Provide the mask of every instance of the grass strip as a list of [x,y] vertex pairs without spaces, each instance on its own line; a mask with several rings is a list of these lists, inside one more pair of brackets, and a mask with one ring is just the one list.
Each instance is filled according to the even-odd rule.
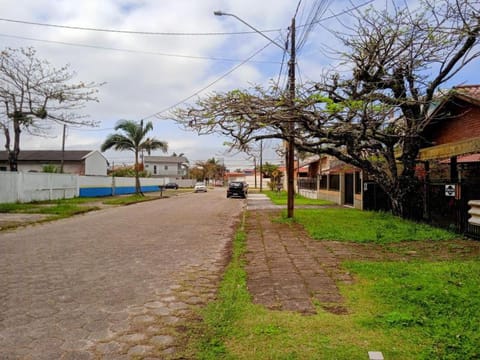
[[198,359],[224,359],[231,358],[225,345],[225,339],[235,332],[235,324],[243,315],[251,305],[250,295],[247,290],[246,283],[246,273],[243,267],[244,263],[243,256],[245,252],[246,242],[246,235],[242,225],[236,234],[233,243],[232,258],[226,270],[218,292],[218,299],[207,306],[202,313],[204,322],[203,335],[198,344]]
[[[345,241],[363,243],[370,243],[385,244],[411,240],[417,241],[424,240],[450,240],[458,238],[458,234],[442,229],[433,227],[426,224],[405,220],[388,213],[367,211],[361,211],[356,209],[340,208],[328,208],[324,209],[295,209],[295,221],[303,225],[312,238],[319,240],[328,240]],[[289,221],[285,217],[284,221]]]
[[[410,354],[420,352],[425,346],[423,338],[418,338],[416,330],[406,334],[403,328],[386,329],[366,325],[365,320],[372,317],[372,300],[360,298],[350,304],[351,314],[341,316],[325,312],[318,306],[318,314],[313,316],[304,316],[300,314],[284,311],[271,311],[262,306],[253,304],[247,288],[246,273],[244,269],[244,256],[246,249],[246,233],[241,228],[234,238],[232,260],[228,266],[219,289],[218,300],[208,305],[201,313],[203,321],[192,335],[195,351],[189,353],[190,358],[206,360],[229,359],[347,359],[357,359],[366,358],[368,350],[382,350],[386,357],[392,359],[408,359]],[[348,286],[344,289],[347,299],[351,291],[355,300],[357,286]]]
[[363,315],[360,322],[366,329],[380,329],[384,331],[399,330],[408,337],[418,333],[419,339],[425,346],[417,353],[412,353],[410,358],[419,359],[480,359],[480,353],[480,277],[480,263],[476,261],[427,262],[400,263],[390,262],[386,263],[356,262],[347,264],[348,269],[358,274],[360,283],[356,286],[351,298],[361,302],[365,299],[375,299],[376,305],[371,306],[375,311]]
[[[312,199],[304,197],[296,193],[294,200],[295,205],[314,205],[318,206],[329,205],[333,205],[334,203],[326,200],[316,199]],[[287,205],[287,192],[285,191],[275,192],[277,191],[264,191],[264,193],[271,199],[274,204],[279,205]]]
[[49,220],[67,217],[99,209],[97,206],[82,206],[73,202],[57,201],[59,202],[19,204],[0,204],[0,212],[5,213],[13,213],[36,214],[41,214],[52,215]]
[[132,195],[124,196],[112,197],[103,201],[104,204],[109,205],[126,205],[140,202],[149,201],[161,198],[157,196],[149,196],[134,194]]

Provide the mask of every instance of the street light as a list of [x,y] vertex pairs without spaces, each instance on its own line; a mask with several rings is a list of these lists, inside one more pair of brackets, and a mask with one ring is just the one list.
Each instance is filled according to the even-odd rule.
[[[291,114],[292,118],[289,123],[287,136],[288,140],[286,153],[287,191],[287,217],[292,219],[294,210],[294,145],[293,138],[294,124],[293,120],[295,116],[294,102],[295,96],[295,17],[293,17],[291,23],[290,59],[289,62],[289,79],[288,83],[289,95],[289,106],[291,110]],[[214,11],[214,15],[219,16],[231,16],[244,24],[278,47],[285,51],[286,49],[275,41],[239,17],[233,14],[220,11]]]
[[214,11],[214,15],[219,16],[231,16],[235,18],[259,34],[284,51],[285,47],[279,44],[275,41],[260,31],[234,14],[224,12],[220,11]]

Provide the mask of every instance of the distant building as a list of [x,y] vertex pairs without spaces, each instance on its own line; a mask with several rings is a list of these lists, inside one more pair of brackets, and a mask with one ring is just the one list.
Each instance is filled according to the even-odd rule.
[[[64,151],[58,150],[21,150],[18,159],[18,171],[25,172],[42,172],[45,166],[55,166],[59,171],[63,160],[63,173],[83,175],[98,175],[103,176],[107,175],[108,161],[98,150],[68,150]],[[8,155],[5,150],[0,153],[0,171],[9,171],[8,159]]]
[[188,174],[188,159],[183,156],[144,156],[144,170],[148,172],[152,177],[164,177],[180,179],[186,177]]

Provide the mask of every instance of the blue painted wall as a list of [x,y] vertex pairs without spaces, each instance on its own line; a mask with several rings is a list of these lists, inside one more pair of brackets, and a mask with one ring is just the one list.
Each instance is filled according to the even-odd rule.
[[[113,192],[112,187],[90,187],[86,188],[79,188],[79,197],[97,197],[112,196]],[[135,193],[135,186],[126,186],[124,187],[115,187],[115,195],[131,194]],[[153,192],[161,190],[161,186],[154,185],[152,186],[141,186],[142,192]]]

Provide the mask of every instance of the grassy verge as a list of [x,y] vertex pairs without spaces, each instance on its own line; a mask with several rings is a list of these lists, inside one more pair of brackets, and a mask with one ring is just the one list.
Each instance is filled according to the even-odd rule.
[[122,196],[115,197],[112,197],[108,199],[103,200],[102,202],[107,205],[126,205],[145,201],[149,201],[160,198],[157,196],[145,196],[134,194],[130,195]]
[[203,312],[202,316],[204,320],[202,332],[202,336],[196,344],[197,352],[196,358],[201,359],[215,359],[230,358],[225,342],[235,331],[235,323],[243,317],[246,311],[253,306],[251,303],[249,294],[246,287],[246,273],[243,267],[243,257],[245,250],[245,231],[239,230],[236,235],[233,244],[233,251],[231,261],[227,268],[223,279],[219,289],[218,300],[209,304]]
[[349,313],[345,315],[335,315],[317,308],[318,314],[311,316],[305,316],[295,313],[269,310],[252,303],[247,287],[243,260],[246,246],[246,232],[239,230],[234,241],[233,256],[220,287],[218,300],[206,307],[202,314],[203,322],[197,330],[193,358],[208,359],[366,359],[368,351],[381,351],[386,359],[462,359],[479,358],[480,325],[480,263],[476,261],[424,262],[390,262],[386,263],[352,262],[344,264],[357,280],[353,285],[340,285]]
[[374,303],[373,309],[359,317],[359,323],[367,329],[381,329],[385,331],[397,330],[406,336],[416,334],[423,345],[418,353],[412,353],[410,358],[421,359],[480,359],[480,314],[478,310],[480,306],[480,263],[476,261],[455,261],[435,263],[350,263],[346,266],[359,276],[360,283],[349,291],[350,301]]
[[[43,201],[27,203],[4,203],[0,204],[0,213],[42,214],[47,216],[40,220],[25,221],[25,223],[43,222],[65,218],[84,213],[100,209],[97,203],[102,203],[108,205],[126,205],[139,202],[152,200],[159,197],[152,195],[146,196],[130,195],[128,196],[117,196],[101,198],[84,198],[82,197],[49,201]],[[3,229],[19,227],[19,223],[5,224],[2,227]]]
[[96,206],[81,205],[85,201],[74,201],[61,200],[54,202],[39,202],[24,204],[0,204],[0,213],[13,213],[36,214],[52,215],[47,218],[49,220],[68,217],[74,215],[100,209]]
[[[294,199],[295,205],[315,205],[319,206],[326,205],[332,205],[332,202],[326,200],[322,200],[306,198],[296,193]],[[287,205],[287,192],[283,191],[279,192],[273,191],[264,191],[264,195],[265,194],[271,199],[274,204],[279,205]]]
[[424,224],[405,220],[386,213],[363,211],[354,209],[340,208],[330,208],[326,209],[295,209],[295,221],[303,225],[313,239],[324,240],[351,241],[363,243],[370,242],[382,244],[397,242],[408,240],[449,240],[458,238],[458,234]]

